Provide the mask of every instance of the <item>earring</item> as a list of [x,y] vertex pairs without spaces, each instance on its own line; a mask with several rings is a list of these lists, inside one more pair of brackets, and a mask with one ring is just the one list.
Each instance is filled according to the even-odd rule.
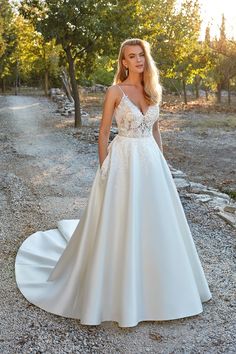
[[125,70],[126,78],[128,75],[128,68],[126,66]]

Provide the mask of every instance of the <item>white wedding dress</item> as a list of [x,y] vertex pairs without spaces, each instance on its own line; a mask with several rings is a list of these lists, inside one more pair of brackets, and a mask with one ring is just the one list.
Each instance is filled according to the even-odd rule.
[[79,319],[81,324],[97,325],[104,321],[116,321],[120,327],[131,327],[137,325],[139,321],[169,320],[196,315],[203,311],[202,302],[206,302],[212,297],[186,218],[179,196],[168,165],[152,134],[152,126],[159,116],[159,105],[150,106],[145,114],[124,94],[114,114],[119,131],[108,147],[108,154],[102,165],[98,167],[85,210],[80,220],[62,220],[58,222],[58,228],[45,231],[39,231],[31,235],[23,242],[18,251],[15,262],[15,272],[17,285],[22,293],[29,302],[51,313],[70,318]]

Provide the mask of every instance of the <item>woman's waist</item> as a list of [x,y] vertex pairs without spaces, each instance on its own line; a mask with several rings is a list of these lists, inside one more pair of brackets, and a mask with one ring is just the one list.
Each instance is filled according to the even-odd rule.
[[134,136],[130,136],[122,135],[118,133],[112,140],[108,145],[108,151],[110,150],[113,144],[117,145],[118,146],[125,146],[142,145],[144,144],[145,145],[148,143],[153,143],[151,142],[155,141],[153,134],[152,134],[148,136],[140,136],[138,137]]
[[138,132],[140,133],[130,131],[128,132],[124,132],[120,130],[119,129],[117,136],[123,138],[141,139],[148,139],[153,138],[153,136],[152,131],[146,132],[144,133],[140,132],[142,133]]

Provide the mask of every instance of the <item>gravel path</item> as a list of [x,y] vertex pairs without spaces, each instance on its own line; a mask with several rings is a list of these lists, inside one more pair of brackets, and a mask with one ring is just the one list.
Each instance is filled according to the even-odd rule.
[[1,232],[1,289],[0,293],[1,317],[0,352],[4,354],[31,353],[108,353],[166,353],[235,353],[235,329],[233,325],[233,302],[235,291],[233,275],[233,260],[234,230],[204,205],[194,203],[181,193],[181,198],[193,236],[213,297],[209,302],[203,304],[203,312],[196,316],[170,321],[155,321],[141,322],[134,328],[121,328],[114,322],[104,322],[98,326],[83,326],[76,320],[63,318],[46,312],[32,305],[24,298],[16,287],[14,273],[14,263],[17,250],[25,238],[35,231],[55,228],[57,220],[65,218],[79,218],[85,206],[98,164],[97,145],[75,139],[72,118],[63,118],[55,113],[56,106],[45,98],[19,96],[0,97],[0,161],[1,165],[0,176]]

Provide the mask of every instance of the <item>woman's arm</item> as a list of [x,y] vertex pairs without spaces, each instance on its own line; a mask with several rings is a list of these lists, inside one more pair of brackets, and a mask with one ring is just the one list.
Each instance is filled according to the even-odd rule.
[[157,120],[153,125],[153,135],[159,147],[163,154],[162,138],[161,137],[159,125],[159,120]]
[[117,88],[113,86],[112,86],[110,87],[109,87],[106,93],[104,101],[103,108],[102,118],[100,124],[98,142],[98,150],[100,167],[101,167],[103,162],[105,159],[107,155],[107,148],[109,140],[111,124],[112,124],[112,119],[116,103],[117,97]]

